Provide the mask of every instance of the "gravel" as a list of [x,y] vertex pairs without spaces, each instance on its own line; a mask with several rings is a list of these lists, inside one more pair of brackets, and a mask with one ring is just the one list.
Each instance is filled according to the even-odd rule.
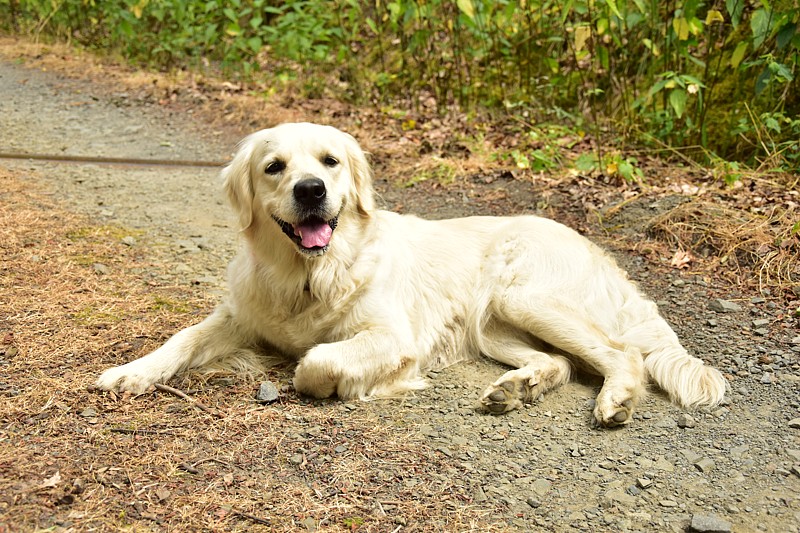
[[[465,490],[472,500],[461,503],[494,512],[510,530],[673,531],[800,531],[800,339],[793,311],[768,294],[743,294],[712,279],[653,266],[639,257],[620,255],[619,260],[646,292],[652,295],[688,349],[724,371],[732,385],[725,406],[688,413],[672,405],[657,390],[644,399],[630,426],[615,430],[592,429],[590,422],[593,399],[601,383],[586,375],[520,410],[498,417],[480,414],[474,408],[480,391],[506,369],[490,361],[471,361],[428,375],[430,387],[405,400],[343,404],[345,411],[367,411],[416,431],[437,457],[436,475]],[[100,224],[114,224],[127,228],[123,243],[152,250],[154,264],[166,265],[143,274],[155,284],[186,284],[216,296],[224,293],[224,267],[235,251],[236,239],[231,217],[220,197],[215,169],[84,165],[25,161],[0,161],[43,185],[71,209],[84,213]],[[239,139],[206,130],[187,116],[166,116],[154,103],[109,95],[86,83],[61,79],[52,74],[1,63],[0,76],[0,144],[6,150],[98,156],[225,160]],[[471,206],[440,192],[412,188],[400,191],[378,181],[389,208],[402,203],[404,211],[439,217],[470,213]],[[273,384],[264,384],[271,397],[285,392],[288,401],[315,404]],[[292,454],[287,460],[293,464],[324,459]],[[404,483],[427,483],[408,472]],[[100,275],[108,268],[97,263],[95,270]],[[480,181],[472,183],[480,195]]]

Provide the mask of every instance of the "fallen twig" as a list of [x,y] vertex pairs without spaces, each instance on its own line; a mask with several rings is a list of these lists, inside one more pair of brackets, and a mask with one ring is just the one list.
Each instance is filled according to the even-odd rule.
[[109,428],[112,433],[132,434],[153,435],[172,435],[173,433],[169,431],[163,431],[143,429],[116,428],[115,428]]
[[268,518],[263,518],[259,517],[240,511],[231,508],[231,513],[242,518],[248,519],[255,523],[260,524],[267,525],[271,525],[271,520]]
[[197,400],[188,396],[188,395],[181,391],[172,387],[163,384],[157,383],[153,385],[158,390],[172,394],[189,402],[199,409],[217,418],[224,418],[223,414],[217,410],[211,408]]

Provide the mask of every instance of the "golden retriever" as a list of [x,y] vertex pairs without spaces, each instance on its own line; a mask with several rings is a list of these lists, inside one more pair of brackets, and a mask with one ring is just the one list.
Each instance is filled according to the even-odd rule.
[[392,397],[424,386],[424,371],[483,354],[512,367],[484,391],[479,402],[488,413],[505,413],[568,381],[574,366],[605,378],[593,411],[597,424],[610,427],[628,423],[649,377],[677,404],[688,408],[719,403],[727,388],[722,374],[687,353],[652,301],[645,298],[609,256],[590,241],[558,222],[533,216],[479,217],[434,221],[375,209],[368,159],[353,137],[329,126],[295,122],[259,131],[243,139],[232,162],[222,172],[224,186],[244,235],[245,246],[229,267],[230,296],[204,322],[180,331],[154,352],[130,363],[106,370],[97,381],[98,388],[141,392],[179,372],[220,362],[251,360],[265,345],[297,360],[293,386],[300,393],[317,397],[363,398]]

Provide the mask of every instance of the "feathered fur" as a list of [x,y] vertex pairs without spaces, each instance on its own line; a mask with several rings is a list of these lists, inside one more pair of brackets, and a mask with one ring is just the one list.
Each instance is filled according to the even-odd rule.
[[[515,368],[489,386],[480,399],[489,413],[506,412],[569,380],[573,364],[605,377],[594,414],[597,422],[608,427],[628,422],[649,377],[665,390],[676,404],[689,407],[719,403],[727,387],[721,373],[688,354],[652,302],[645,298],[605,252],[574,231],[551,220],[535,217],[480,217],[435,221],[375,209],[369,164],[354,138],[333,128],[309,124],[288,124],[254,133],[243,140],[234,159],[222,172],[226,192],[245,236],[245,246],[229,267],[230,295],[206,321],[175,334],[163,347],[140,359],[101,374],[98,387],[138,392],[185,369],[206,366],[223,358],[250,361],[265,344],[298,361],[293,384],[299,392],[318,397],[364,398],[394,396],[424,386],[423,371],[483,354]],[[328,245],[312,247],[299,243],[309,219],[318,226],[324,219],[334,229]],[[297,183],[315,179],[325,185],[310,219]]]

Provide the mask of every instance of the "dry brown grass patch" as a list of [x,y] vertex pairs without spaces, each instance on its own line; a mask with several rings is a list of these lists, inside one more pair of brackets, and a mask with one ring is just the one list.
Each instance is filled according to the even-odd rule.
[[682,250],[691,250],[698,255],[710,257],[711,266],[740,271],[744,269],[754,272],[761,287],[789,287],[800,283],[800,241],[797,234],[792,234],[792,211],[774,207],[762,213],[755,213],[702,199],[697,199],[682,204],[653,219],[648,228],[653,235]]
[[[456,464],[428,447],[415,426],[404,421],[402,413],[385,404],[360,404],[355,408],[338,401],[305,401],[285,387],[278,403],[263,407],[252,400],[258,382],[235,375],[187,375],[172,384],[209,408],[209,413],[169,393],[152,392],[137,396],[94,392],[88,387],[103,368],[136,358],[161,344],[170,333],[199,320],[213,305],[192,287],[154,286],[141,272],[170,269],[149,261],[146,243],[132,248],[121,243],[125,228],[94,226],[82,217],[66,212],[31,184],[35,181],[0,170],[0,353],[0,531],[67,530],[134,530],[295,531],[315,528],[319,531],[395,531],[404,524],[414,531],[456,531],[502,529],[491,519],[495,508],[471,504],[471,487],[461,486]],[[270,371],[271,380],[289,384],[289,370],[280,367]]]

